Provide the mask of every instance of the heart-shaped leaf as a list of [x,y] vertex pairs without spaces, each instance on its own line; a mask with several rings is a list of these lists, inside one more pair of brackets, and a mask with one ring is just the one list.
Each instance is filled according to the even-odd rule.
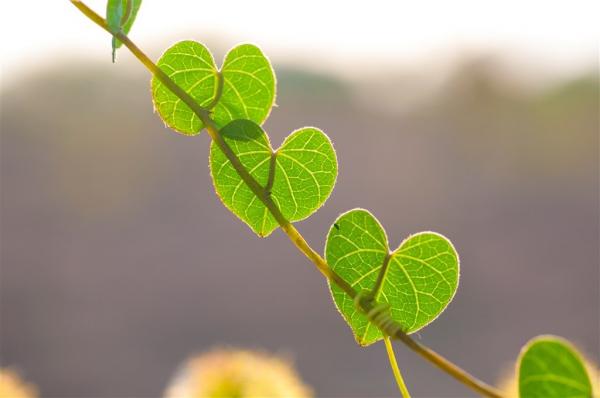
[[271,64],[258,47],[248,44],[244,44],[232,48],[225,57],[221,71],[223,85],[220,99],[214,108],[213,117],[217,126],[221,127],[233,120],[240,119],[251,120],[260,125],[267,119],[273,105],[275,97],[275,76]]
[[[389,303],[391,318],[399,323],[405,333],[414,333],[431,322],[443,311],[452,299],[457,289],[459,276],[459,261],[457,253],[449,240],[439,234],[431,232],[423,232],[410,236],[394,251],[390,253],[385,232],[376,218],[368,211],[361,209],[355,209],[341,215],[332,226],[328,234],[325,250],[326,259],[331,268],[359,292],[370,292],[379,303]],[[335,304],[351,328],[358,343],[366,346],[384,338],[379,329],[369,321],[365,315],[358,310],[353,300],[334,284],[329,285]]]
[[[295,131],[287,137],[281,147],[274,154],[267,136],[260,126],[249,120],[235,120],[219,130],[222,136],[247,170],[269,194],[286,219],[292,222],[303,220],[312,214],[326,201],[333,189],[337,175],[337,161],[334,149],[328,137],[321,131],[315,128],[303,128]],[[210,167],[215,189],[225,206],[251,227],[253,231],[262,237],[268,236],[277,226],[277,222],[259,199],[242,180],[217,144],[212,142],[210,153]]]
[[[217,94],[219,77],[212,55],[208,49],[200,43],[192,41],[182,41],[172,46],[162,55],[157,64],[172,80],[193,98],[201,107],[206,107],[212,103]],[[178,132],[189,135],[197,135],[204,126],[200,120],[189,107],[185,104],[161,82],[154,76],[151,83],[152,89],[152,96],[155,108],[166,125]]]
[[[234,120],[241,119],[251,120],[258,124],[262,124],[270,112],[275,96],[275,80],[274,73],[269,61],[256,46],[245,44],[237,46],[226,55],[221,72],[218,71],[212,55],[208,49],[200,43],[192,41],[182,41],[169,48],[161,57],[157,64],[172,80],[193,98],[201,106],[211,110],[217,127],[221,127]],[[193,111],[155,77],[152,78],[152,95],[155,107],[163,121],[174,130],[187,135],[196,135],[205,127]]]
[[523,347],[520,357],[518,367],[519,393],[520,398],[559,398],[592,397],[592,387],[589,376],[582,360],[576,349],[563,339],[553,336],[538,336],[530,341]]

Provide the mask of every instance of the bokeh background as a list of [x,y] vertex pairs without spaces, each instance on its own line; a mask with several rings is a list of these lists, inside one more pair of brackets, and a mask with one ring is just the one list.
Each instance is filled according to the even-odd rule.
[[[394,246],[410,233],[433,229],[451,238],[461,255],[461,282],[456,297],[442,316],[414,337],[489,382],[496,382],[512,367],[522,345],[535,334],[552,333],[571,339],[593,360],[599,361],[599,321],[598,29],[592,17],[600,11],[593,2],[430,2],[324,2],[162,2],[146,0],[131,35],[155,60],[167,45],[187,37],[206,42],[218,59],[238,41],[255,41],[271,57],[278,77],[278,102],[265,126],[276,146],[294,129],[307,125],[320,126],[334,141],[341,171],[332,197],[316,215],[297,225],[314,247],[322,249],[327,230],[338,214],[355,207],[368,208],[382,221]],[[159,397],[182,360],[217,345],[270,350],[292,359],[303,378],[320,397],[385,397],[398,395],[382,344],[360,349],[333,305],[325,281],[279,231],[267,239],[257,238],[221,205],[214,193],[207,168],[208,136],[184,137],[166,129],[151,107],[147,72],[123,49],[116,65],[110,64],[110,38],[65,2],[4,2],[2,35],[1,158],[0,365],[17,369],[39,388],[44,397]],[[466,397],[474,394],[398,344],[396,353],[414,397]],[[102,13],[104,2],[90,1]]]

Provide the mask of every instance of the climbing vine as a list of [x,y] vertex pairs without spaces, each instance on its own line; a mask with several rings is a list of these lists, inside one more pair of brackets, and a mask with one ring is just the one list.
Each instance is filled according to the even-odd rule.
[[[395,358],[390,340],[399,340],[431,363],[483,396],[498,398],[503,395],[497,389],[479,380],[409,336],[435,320],[451,302],[459,283],[459,255],[449,239],[435,232],[419,232],[405,238],[397,249],[390,249],[385,230],[373,214],[363,209],[354,209],[340,215],[331,226],[325,245],[324,257],[310,246],[293,223],[310,217],[326,202],[334,187],[338,172],[338,162],[331,139],[319,128],[305,127],[293,131],[279,148],[274,149],[262,125],[269,115],[276,96],[276,77],[270,62],[258,47],[244,43],[231,49],[219,68],[207,46],[194,41],[182,41],[168,48],[155,64],[127,36],[140,8],[141,0],[108,0],[106,20],[78,0],[70,0],[84,15],[111,34],[113,62],[118,48],[124,45],[152,73],[151,90],[154,107],[165,124],[177,133],[196,136],[205,130],[212,140],[209,157],[210,172],[217,195],[224,205],[259,237],[266,237],[279,227],[327,279],[335,305],[348,324],[359,344],[365,346],[384,340],[392,369],[402,395],[408,397],[409,393]],[[526,345],[518,361],[517,369],[520,397],[592,397],[592,389],[589,376],[578,353],[568,342],[552,336],[541,336]]]

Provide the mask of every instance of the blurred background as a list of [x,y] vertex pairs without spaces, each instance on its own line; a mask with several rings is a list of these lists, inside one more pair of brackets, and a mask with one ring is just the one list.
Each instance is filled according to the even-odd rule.
[[[492,384],[510,371],[522,345],[534,335],[550,333],[569,338],[591,359],[599,361],[599,205],[598,144],[599,100],[598,43],[600,6],[590,1],[554,2],[365,2],[209,2],[145,0],[130,36],[155,59],[174,41],[190,38],[205,42],[219,60],[229,48],[241,41],[258,43],[271,58],[278,77],[277,104],[265,126],[276,147],[294,129],[307,125],[319,126],[333,139],[341,169],[334,193],[317,215],[297,225],[312,245],[322,251],[327,230],[338,214],[355,207],[368,208],[382,221],[394,246],[410,233],[433,229],[451,238],[461,257],[461,284],[454,300],[438,320],[414,337]],[[261,240],[222,206],[214,193],[207,168],[208,136],[184,137],[166,129],[151,107],[148,74],[125,49],[119,51],[117,64],[110,63],[110,38],[67,2],[3,2],[0,164],[1,168],[0,365],[17,369],[47,397],[161,397],[175,369],[191,355],[221,345],[266,350],[288,357],[318,397],[397,397],[397,392],[382,343],[360,349],[333,305],[325,280],[280,232]],[[474,394],[398,344],[397,356],[414,397],[470,397]],[[103,15],[104,1],[89,1]]]

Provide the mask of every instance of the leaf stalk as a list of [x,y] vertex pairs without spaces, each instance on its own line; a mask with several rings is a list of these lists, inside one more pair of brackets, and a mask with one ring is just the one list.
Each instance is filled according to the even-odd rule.
[[399,389],[401,394],[403,398],[411,398],[410,394],[403,379],[402,375],[398,366],[391,341],[389,336],[384,336],[384,341],[390,364]]

